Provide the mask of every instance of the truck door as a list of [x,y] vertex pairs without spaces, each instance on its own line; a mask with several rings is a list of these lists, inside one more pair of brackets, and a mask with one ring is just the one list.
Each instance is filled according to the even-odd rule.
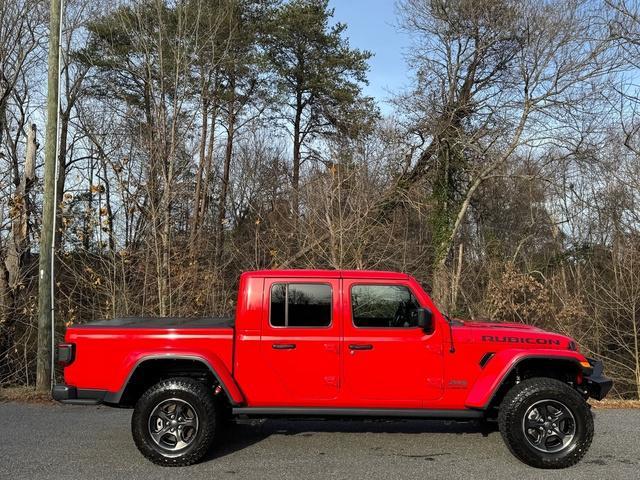
[[266,279],[265,281],[264,310],[261,339],[261,355],[264,361],[264,366],[257,366],[271,379],[268,394],[263,397],[261,404],[275,406],[319,406],[330,405],[337,396],[340,386],[340,311],[339,278],[316,280],[312,278],[294,279]]
[[411,312],[421,306],[410,283],[402,281],[374,281],[355,279],[345,279],[343,285],[344,324],[343,355],[344,362],[343,399],[357,405],[384,408],[421,408],[425,401],[439,398],[443,391],[443,364],[441,331],[436,330],[429,335],[416,325],[416,316]]

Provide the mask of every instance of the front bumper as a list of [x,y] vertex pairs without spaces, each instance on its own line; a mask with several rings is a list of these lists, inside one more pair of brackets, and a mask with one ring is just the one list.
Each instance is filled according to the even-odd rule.
[[613,385],[613,380],[603,375],[603,361],[588,358],[589,363],[591,364],[591,368],[584,372],[584,376],[583,385],[582,385],[590,397],[599,400],[604,399],[611,389]]
[[95,405],[103,402],[107,392],[103,390],[79,389],[75,387],[62,384],[59,384],[54,386],[51,393],[54,400],[67,404],[90,405]]

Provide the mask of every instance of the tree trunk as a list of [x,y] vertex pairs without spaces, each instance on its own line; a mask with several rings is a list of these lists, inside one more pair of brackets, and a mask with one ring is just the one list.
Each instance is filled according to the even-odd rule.
[[58,175],[56,181],[56,193],[55,206],[57,214],[56,217],[56,230],[57,234],[55,238],[55,249],[59,250],[62,241],[62,237],[61,233],[62,229],[62,216],[59,214],[64,196],[64,192],[66,179],[66,161],[67,139],[70,114],[70,109],[68,109],[60,115],[60,149],[58,155]]
[[[107,163],[105,157],[101,155],[100,159],[103,175],[101,179],[104,186],[106,210],[106,228],[108,231],[108,241],[110,253],[114,254],[116,249],[113,222],[113,212],[111,204],[111,190],[107,172]],[[102,223],[102,219],[100,219],[100,227],[101,229],[105,228]]]
[[302,93],[298,92],[296,100],[296,112],[294,120],[293,145],[292,185],[292,210],[294,218],[294,233],[297,237],[298,218],[300,210],[299,209],[299,185],[302,143],[301,138],[302,101]]
[[[13,322],[11,323],[13,307],[12,297],[10,293],[6,278],[6,272],[3,265],[0,265],[0,294],[0,377],[4,379],[11,370],[10,363],[10,353],[14,345],[12,336]],[[2,220],[1,215],[0,220]]]
[[16,306],[22,280],[21,271],[24,263],[25,255],[28,251],[28,232],[29,220],[32,208],[29,201],[29,193],[34,182],[37,144],[36,135],[37,130],[35,123],[28,128],[26,154],[24,166],[24,171],[12,200],[11,231],[7,239],[6,254],[0,273],[0,356],[0,371],[3,377],[10,371],[10,354],[15,346],[14,341],[14,336],[17,317]]
[[215,108],[211,110],[211,119],[209,131],[209,138],[203,175],[202,189],[199,218],[201,223],[205,223],[206,214],[209,204],[209,194],[208,196],[211,180],[211,172],[215,150],[215,132],[216,134],[215,124],[217,116],[217,111]]
[[90,150],[89,179],[89,192],[86,210],[84,214],[82,243],[85,251],[88,252],[92,243],[93,229],[91,222],[94,213],[93,208],[93,193],[94,169],[94,156],[93,145]]
[[[171,249],[172,245],[171,228],[171,217],[173,202],[174,173],[176,159],[175,158],[175,150],[176,128],[175,119],[173,119],[168,143],[163,143],[163,151],[162,158],[167,159],[163,169],[163,192],[160,201],[160,207],[161,221],[160,230],[161,250],[160,254],[161,262],[159,275],[160,281],[160,316],[166,316],[171,315],[172,311],[171,292]],[[163,107],[162,116],[162,130],[166,132],[167,118],[167,114],[166,107]],[[166,133],[161,136],[167,138]]]
[[160,316],[166,316],[170,314],[169,295],[170,256],[170,208],[165,206],[163,214],[163,223],[161,237],[161,246],[162,250],[161,255],[160,283],[160,297],[159,302],[160,312]]
[[451,295],[450,287],[451,283],[450,273],[445,261],[440,261],[434,266],[432,288],[431,296],[434,302],[438,305],[439,309],[445,312],[449,311]]
[[189,245],[189,249],[191,257],[195,252],[195,248],[199,231],[200,221],[200,213],[201,195],[204,167],[206,159],[206,152],[208,124],[209,119],[208,114],[208,101],[204,98],[202,108],[202,120],[201,135],[199,149],[199,161],[196,176],[195,190],[193,200],[193,210],[191,215],[191,219]]
[[218,213],[216,225],[215,254],[215,261],[216,269],[219,270],[221,266],[224,241],[224,234],[226,214],[226,206],[228,190],[228,186],[230,177],[230,167],[233,155],[233,150],[235,131],[235,124],[236,120],[233,105],[231,105],[228,117],[227,141],[226,145],[220,196],[218,206]]
[[457,301],[462,271],[462,265],[464,249],[464,243],[460,243],[458,251],[458,259],[456,267],[455,275],[453,277],[451,297],[451,308],[453,312],[457,307]]
[[6,119],[6,104],[5,95],[0,94],[0,145],[2,145],[4,140],[4,135]]
[[34,124],[29,127],[27,138],[27,146],[24,173],[16,190],[13,201],[12,230],[7,242],[7,255],[5,261],[5,265],[8,276],[8,285],[9,289],[13,290],[17,288],[20,280],[20,267],[22,263],[22,259],[26,246],[28,238],[28,227],[30,211],[28,203],[28,194],[35,178],[35,172],[36,150],[37,145],[36,136],[36,125]]

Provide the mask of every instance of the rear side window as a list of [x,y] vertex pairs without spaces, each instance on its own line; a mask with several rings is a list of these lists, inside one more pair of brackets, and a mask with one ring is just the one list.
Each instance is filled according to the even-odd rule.
[[356,327],[391,328],[408,328],[417,326],[417,316],[415,312],[420,306],[416,298],[406,286],[396,285],[354,285],[351,289],[351,297],[353,322]]
[[281,283],[272,285],[271,292],[270,324],[275,327],[328,327],[331,323],[332,297],[332,290],[330,285],[322,284],[309,284]]

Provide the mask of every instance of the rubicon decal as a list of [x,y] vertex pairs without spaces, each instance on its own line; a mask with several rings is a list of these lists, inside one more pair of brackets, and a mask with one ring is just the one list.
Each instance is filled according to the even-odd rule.
[[560,346],[561,344],[560,340],[555,339],[526,337],[504,336],[487,335],[482,335],[482,341],[486,342],[509,343],[529,344],[540,345],[553,345]]

